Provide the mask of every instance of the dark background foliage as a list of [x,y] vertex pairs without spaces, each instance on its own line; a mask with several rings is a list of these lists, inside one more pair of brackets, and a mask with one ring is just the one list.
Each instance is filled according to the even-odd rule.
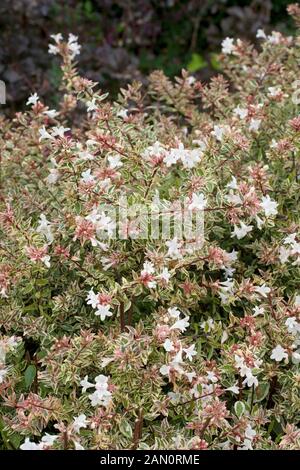
[[30,92],[36,91],[47,100],[47,104],[55,105],[58,97],[54,92],[60,73],[57,59],[47,53],[50,34],[61,32],[66,35],[70,32],[79,35],[79,41],[83,46],[79,61],[80,70],[90,79],[100,82],[102,88],[109,91],[114,95],[118,87],[135,78],[144,79],[149,71],[160,68],[168,75],[178,74],[183,67],[195,73],[202,81],[207,79],[219,68],[215,53],[220,50],[220,41],[226,36],[246,38],[255,42],[255,35],[258,28],[286,30],[289,26],[289,20],[285,10],[291,0],[242,0],[238,1],[226,0],[80,0],[0,0],[0,77],[7,85],[7,108],[11,113],[22,108]]

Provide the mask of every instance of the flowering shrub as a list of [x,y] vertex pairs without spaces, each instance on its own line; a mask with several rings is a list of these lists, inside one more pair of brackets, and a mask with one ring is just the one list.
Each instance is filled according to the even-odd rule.
[[[248,43],[228,38],[222,44],[223,73],[205,86],[184,71],[173,83],[160,71],[151,74],[147,91],[137,82],[122,90],[114,104],[91,82],[77,75],[75,59],[81,48],[73,34],[65,42],[60,34],[54,35],[48,52],[62,57],[64,98],[58,110],[49,109],[35,94],[28,98],[28,112],[16,114],[14,120],[1,119],[1,228],[0,251],[1,332],[0,341],[1,441],[5,449],[299,449],[300,322],[299,267],[300,263],[299,202],[299,165],[300,121],[296,78],[300,53],[300,37],[285,37],[277,31],[268,36],[260,29],[261,48],[259,52]],[[204,236],[197,232],[195,239],[177,235],[177,224],[171,224],[169,236],[141,236],[143,228],[135,203],[153,213],[158,193],[164,201],[162,217],[169,211],[176,215],[176,203],[183,200],[194,225],[197,214],[204,218]],[[128,204],[127,218],[116,221],[107,209],[115,209],[125,197]],[[87,116],[78,128],[73,125],[76,106],[86,106]],[[289,10],[300,25],[300,7],[292,5]]]

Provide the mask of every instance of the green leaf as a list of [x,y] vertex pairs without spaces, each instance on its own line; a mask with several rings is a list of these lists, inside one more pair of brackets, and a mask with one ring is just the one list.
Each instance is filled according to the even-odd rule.
[[33,312],[37,310],[37,305],[34,303],[31,304],[23,308],[23,313],[32,312]]
[[28,282],[28,284],[22,289],[22,293],[24,294],[28,294],[33,291],[34,287],[34,286],[32,282]]
[[244,414],[245,410],[245,406],[243,402],[239,401],[237,401],[234,405],[234,409],[237,416],[239,418]]
[[124,312],[127,312],[130,308],[132,304],[131,300],[126,298],[124,305]]
[[9,437],[8,441],[15,450],[19,449],[19,447],[21,443],[21,436],[15,433],[14,434],[10,434]]
[[37,286],[42,287],[48,284],[49,284],[49,280],[44,278],[45,279],[38,279],[35,281],[36,285]]
[[151,448],[147,443],[143,442],[141,442],[138,447],[139,450],[150,450]]
[[197,53],[193,53],[191,59],[187,65],[187,70],[190,72],[195,72],[202,69],[208,65],[207,63],[201,55]]
[[122,420],[119,426],[119,428],[122,434],[126,437],[130,439],[132,438],[133,432],[132,434],[132,429],[129,422],[126,420]]
[[35,379],[36,373],[36,367],[32,364],[27,367],[27,368],[24,375],[25,384],[27,388],[30,388],[31,384],[32,384],[34,379]]

